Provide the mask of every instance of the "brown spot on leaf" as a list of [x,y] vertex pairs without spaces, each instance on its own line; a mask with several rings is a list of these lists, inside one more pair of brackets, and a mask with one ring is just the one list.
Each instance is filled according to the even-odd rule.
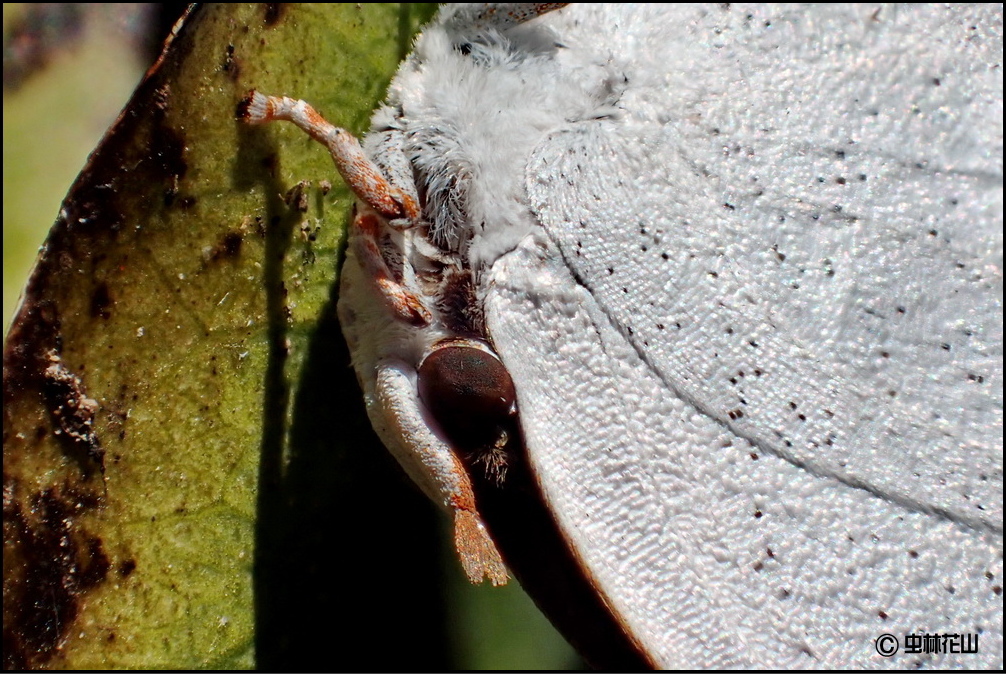
[[283,19],[286,9],[285,3],[265,3],[265,14],[264,21],[266,25],[271,27],[274,26]]
[[90,315],[94,318],[108,319],[111,314],[109,309],[113,303],[109,290],[108,284],[104,282],[100,282],[93,290],[91,295],[90,310]]
[[100,539],[89,532],[79,521],[80,516],[97,505],[97,499],[67,487],[60,489],[53,487],[29,496],[20,494],[19,485],[5,474],[3,503],[4,555],[5,562],[3,635],[5,669],[37,668],[45,665],[55,653],[71,628],[79,613],[82,596],[106,580],[110,565]]
[[300,181],[289,190],[284,197],[284,201],[289,207],[303,213],[308,211],[308,198],[307,193],[310,183],[306,181]]
[[160,181],[167,184],[164,196],[164,205],[169,207],[173,205],[180,190],[180,183],[184,179],[188,167],[185,158],[185,143],[183,137],[172,128],[161,122],[151,136],[151,157],[155,160],[154,167],[159,175]]
[[224,234],[217,243],[210,251],[207,259],[212,262],[227,259],[234,259],[239,255],[243,244],[243,237],[241,233],[236,231],[232,231]]
[[225,56],[221,68],[226,75],[232,82],[236,82],[240,75],[240,65],[235,57],[235,46],[232,44],[228,44],[225,50]]
[[132,559],[122,560],[118,566],[118,572],[120,576],[124,578],[128,577],[132,574],[136,567],[136,561]]
[[44,381],[43,392],[47,407],[57,435],[69,455],[77,458],[81,465],[86,476],[95,463],[104,475],[104,451],[93,427],[94,418],[99,408],[98,402],[87,396],[81,379],[66,368],[59,355],[52,351],[48,355],[48,364],[43,373]]

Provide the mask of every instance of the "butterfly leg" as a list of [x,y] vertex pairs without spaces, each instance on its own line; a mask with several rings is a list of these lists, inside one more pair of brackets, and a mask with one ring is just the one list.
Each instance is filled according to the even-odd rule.
[[[332,125],[303,100],[266,95],[252,90],[239,106],[239,116],[254,125],[274,121],[290,121],[328,148],[340,175],[363,204],[354,220],[351,244],[361,265],[370,275],[393,315],[412,326],[423,327],[432,321],[431,315],[417,295],[393,277],[381,253],[378,241],[381,225],[378,215],[407,224],[419,218],[418,198],[413,187],[399,178],[399,172],[393,171],[390,179],[378,164],[370,159],[358,140],[346,130]],[[379,157],[394,154],[390,152],[380,152]]]
[[358,262],[376,287],[381,297],[394,316],[404,322],[416,327],[427,327],[432,321],[432,316],[417,293],[395,280],[390,271],[378,245],[378,238],[381,224],[376,215],[361,208],[354,219],[350,242]]
[[[420,218],[419,200],[401,144],[401,133],[391,128],[369,139],[368,152],[351,133],[327,123],[308,103],[286,97],[268,96],[252,91],[239,107],[239,116],[253,124],[279,120],[290,121],[328,148],[340,174],[360,200],[350,233],[350,252],[343,273],[344,290],[348,271],[372,289],[387,309],[385,316],[418,329],[421,336],[434,322],[433,314],[425,304],[411,262],[413,226]],[[388,354],[401,352],[385,346],[373,354],[374,380],[363,380],[369,413],[380,436],[413,479],[435,500],[444,504],[453,514],[455,546],[469,580],[477,583],[487,577],[495,586],[508,582],[507,569],[478,512],[471,480],[464,465],[450,445],[430,429],[428,413],[418,397],[416,368]],[[349,341],[376,343],[395,338],[399,330],[382,335],[371,333]],[[345,328],[356,321],[340,307],[340,318]],[[395,274],[390,267],[388,255],[401,258]]]
[[506,567],[477,510],[471,480],[461,461],[448,444],[431,431],[416,393],[415,372],[407,364],[395,359],[386,359],[378,365],[376,381],[376,403],[382,410],[386,427],[378,431],[389,448],[399,447],[403,450],[395,452],[408,473],[431,497],[447,506],[453,514],[455,546],[467,575],[474,584],[487,577],[494,585],[506,584],[508,577]]
[[414,195],[395,186],[367,155],[360,143],[351,133],[328,122],[306,102],[287,97],[267,96],[255,90],[248,94],[239,107],[239,116],[249,123],[256,124],[272,121],[290,121],[328,148],[338,171],[350,188],[364,203],[368,204],[384,217],[392,219],[405,218],[412,222],[419,217],[420,211],[418,202]]

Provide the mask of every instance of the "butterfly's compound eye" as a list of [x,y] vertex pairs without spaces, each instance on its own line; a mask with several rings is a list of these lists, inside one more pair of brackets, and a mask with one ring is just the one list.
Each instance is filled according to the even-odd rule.
[[513,415],[515,408],[515,389],[510,375],[498,357],[486,348],[459,342],[448,342],[437,347],[423,360],[418,370],[418,392],[421,400],[450,441],[461,450],[479,450],[493,445]]

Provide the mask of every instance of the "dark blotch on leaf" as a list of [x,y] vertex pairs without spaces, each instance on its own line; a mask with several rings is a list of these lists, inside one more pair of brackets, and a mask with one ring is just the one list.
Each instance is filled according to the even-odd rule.
[[264,21],[267,26],[274,26],[282,20],[284,16],[286,8],[285,3],[265,3],[265,14]]
[[4,580],[4,669],[39,668],[49,662],[73,625],[80,609],[81,596],[104,581],[111,567],[100,540],[78,524],[79,514],[96,506],[96,499],[67,489],[59,490],[51,488],[26,498],[23,506],[18,497],[18,485],[5,479],[3,510],[5,567],[9,561],[12,572]]
[[227,44],[225,55],[221,68],[230,80],[236,82],[240,75],[240,66],[234,56],[235,52],[235,46],[232,44]]
[[243,242],[243,236],[238,232],[231,231],[225,234],[214,247],[210,253],[209,257],[211,261],[215,261],[223,259],[232,259],[237,257],[240,253]]
[[48,356],[43,375],[43,393],[55,433],[59,437],[65,452],[80,463],[85,477],[89,474],[95,464],[104,475],[104,451],[93,427],[94,418],[99,408],[97,401],[88,397],[80,378],[66,368],[58,355],[52,351]]
[[158,123],[150,135],[150,146],[151,154],[155,159],[160,179],[168,183],[165,195],[165,206],[171,206],[179,191],[179,183],[186,175],[188,166],[184,156],[185,152],[185,142],[183,137],[174,129],[163,123]]
[[90,305],[90,315],[94,318],[108,319],[111,314],[109,310],[113,302],[112,301],[107,283],[101,282],[92,290]]

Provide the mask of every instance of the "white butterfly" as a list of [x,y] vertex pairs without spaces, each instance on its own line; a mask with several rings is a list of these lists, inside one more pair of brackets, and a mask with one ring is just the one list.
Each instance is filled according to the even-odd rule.
[[505,582],[506,572],[481,510],[483,493],[526,459],[513,456],[521,434],[537,488],[600,602],[648,661],[663,667],[1002,666],[1002,16],[1000,7],[572,6],[538,17],[556,5],[476,5],[445,8],[399,71],[363,149],[301,102],[255,95],[249,99],[250,120],[292,119],[328,145],[361,202],[344,271],[340,313],[375,428],[417,482],[454,512],[459,553],[471,578]]

